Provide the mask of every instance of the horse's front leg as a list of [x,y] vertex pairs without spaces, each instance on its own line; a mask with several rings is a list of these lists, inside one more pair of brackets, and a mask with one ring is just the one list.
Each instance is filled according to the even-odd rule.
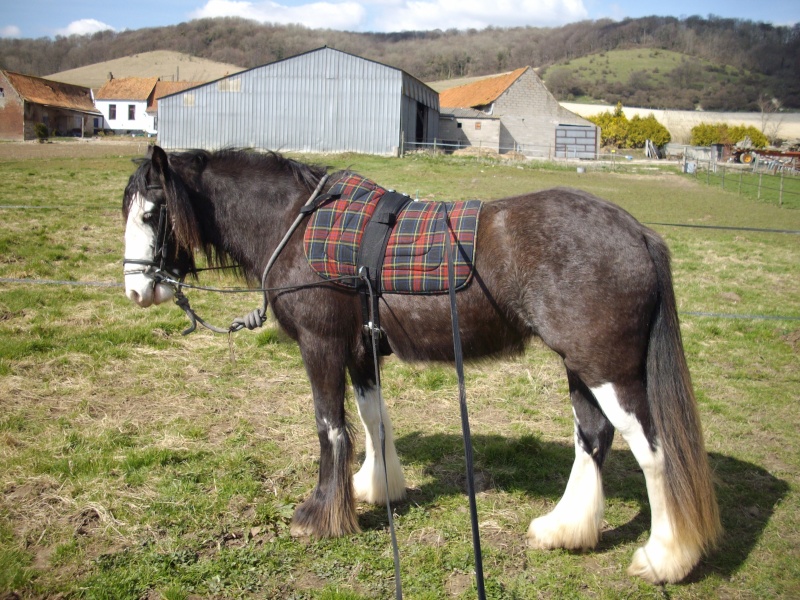
[[295,510],[290,533],[296,536],[312,535],[319,538],[343,536],[359,531],[354,498],[351,467],[353,456],[353,445],[344,409],[345,386],[345,352],[343,344],[316,339],[309,343],[300,343],[301,352],[311,384],[315,409],[315,417],[320,447],[319,475],[317,484],[310,497]]
[[[354,477],[354,488],[357,499],[374,504],[385,504],[387,499],[387,484],[389,500],[396,501],[405,498],[405,482],[400,461],[395,448],[392,424],[382,395],[377,387],[374,369],[370,357],[362,363],[350,367],[350,374],[359,414],[365,430],[365,455],[363,465]],[[385,456],[382,450],[380,440],[380,423],[384,424],[384,444]]]

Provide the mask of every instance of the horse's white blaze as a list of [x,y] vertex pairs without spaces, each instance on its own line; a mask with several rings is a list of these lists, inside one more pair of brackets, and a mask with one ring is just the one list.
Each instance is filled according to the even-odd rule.
[[381,504],[386,503],[386,483],[381,453],[379,432],[381,412],[382,410],[385,436],[385,458],[388,483],[389,499],[393,501],[401,499],[405,496],[405,481],[400,462],[396,452],[391,421],[382,397],[374,386],[364,389],[354,386],[359,414],[365,429],[365,458],[362,467],[354,476],[354,488],[357,499],[370,503]]
[[628,413],[621,407],[616,391],[610,382],[591,390],[605,415],[623,436],[644,473],[651,511],[651,534],[645,546],[637,550],[628,571],[632,575],[637,575],[653,582],[676,581],[684,577],[698,560],[700,553],[698,549],[682,547],[675,534],[667,509],[663,451],[659,445],[653,452],[641,425],[635,415]]
[[592,548],[598,543],[604,510],[604,497],[600,470],[592,457],[585,452],[578,440],[578,420],[575,416],[575,459],[564,494],[554,509],[548,514],[533,520],[529,527],[527,537],[529,546],[546,549],[555,548],[580,549]]
[[[136,194],[132,200],[128,216],[125,233],[125,259],[134,260],[153,260],[156,241],[154,229],[144,222],[145,215],[156,208],[155,204]],[[163,284],[156,284],[152,276],[143,272],[144,268],[135,265],[125,264],[125,280],[126,296],[132,301],[142,307],[147,307],[170,300],[173,296],[172,288]]]

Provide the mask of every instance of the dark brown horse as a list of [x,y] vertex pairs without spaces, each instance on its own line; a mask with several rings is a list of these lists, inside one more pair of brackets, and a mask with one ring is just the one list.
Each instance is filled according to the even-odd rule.
[[[473,279],[456,297],[465,359],[520,352],[535,335],[564,359],[575,422],[575,460],[564,495],[551,513],[533,520],[528,530],[528,542],[537,548],[593,548],[599,540],[604,501],[600,472],[617,429],[624,436],[645,475],[652,516],[651,538],[635,554],[628,572],[652,582],[674,582],[684,578],[719,536],[720,522],[696,404],[683,351],[667,249],[660,237],[617,206],[578,190],[555,189],[485,203],[480,214]],[[126,294],[142,308],[171,299],[174,290],[157,276],[162,270],[183,276],[194,271],[194,252],[201,251],[214,263],[237,263],[250,282],[258,281],[272,253],[326,171],[276,155],[237,151],[166,153],[157,146],[132,176],[124,194],[123,211],[126,221]],[[377,503],[386,501],[383,464],[376,452],[380,411],[386,411],[377,391],[372,357],[362,334],[361,305],[357,294],[332,282],[319,286],[268,292],[268,300],[278,324],[298,343],[313,392],[320,451],[319,483],[293,516],[292,532],[298,535],[341,536],[358,531],[355,500]],[[401,359],[415,361],[453,361],[448,295],[383,295],[380,299],[381,322],[390,348]],[[304,221],[278,257],[265,280],[266,288],[288,288],[321,282],[309,266],[302,247]],[[348,373],[366,433],[366,458],[356,475],[351,472],[354,449],[343,406]],[[391,501],[404,497],[405,485],[389,422],[386,418],[386,467]],[[167,243],[160,260],[159,224]]]

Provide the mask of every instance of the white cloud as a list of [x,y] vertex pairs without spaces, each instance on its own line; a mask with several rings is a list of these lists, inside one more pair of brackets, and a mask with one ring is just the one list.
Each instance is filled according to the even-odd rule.
[[72,22],[65,28],[56,30],[56,34],[64,36],[93,34],[101,31],[110,30],[115,31],[117,30],[113,27],[95,19],[82,19]]
[[371,30],[388,32],[392,31],[415,30],[484,28],[490,25],[501,27],[511,27],[528,25],[539,26],[556,26],[588,18],[588,13],[582,0],[496,0],[489,2],[482,0],[401,0],[403,1],[381,6],[371,20]]
[[18,26],[14,25],[10,25],[6,26],[0,27],[0,38],[18,38],[22,36],[21,30]]
[[191,18],[238,17],[254,20],[263,23],[287,24],[294,23],[301,24],[311,28],[358,29],[365,19],[366,11],[360,3],[349,0],[337,3],[325,1],[313,2],[296,6],[290,6],[262,0],[253,2],[236,0],[209,0],[203,7],[190,14]]

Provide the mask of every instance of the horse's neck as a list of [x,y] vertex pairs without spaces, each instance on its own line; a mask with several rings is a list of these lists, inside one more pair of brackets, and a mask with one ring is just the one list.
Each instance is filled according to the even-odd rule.
[[272,181],[266,181],[257,186],[249,182],[242,182],[242,187],[234,194],[218,194],[210,198],[213,209],[214,221],[212,227],[217,251],[229,256],[253,275],[259,275],[273,252],[297,215],[308,194],[304,187],[297,184],[292,175],[279,175]]

